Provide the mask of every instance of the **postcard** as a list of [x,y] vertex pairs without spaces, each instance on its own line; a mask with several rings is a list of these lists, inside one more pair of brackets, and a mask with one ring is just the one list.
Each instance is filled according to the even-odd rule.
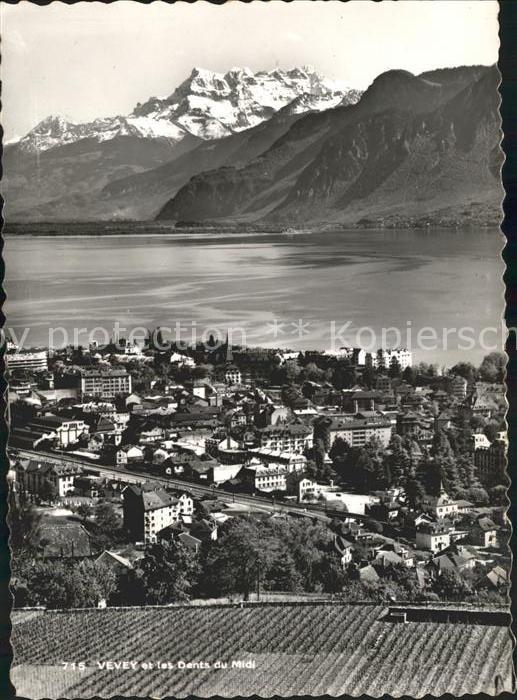
[[511,633],[507,450],[503,235],[498,3],[494,0],[352,2],[150,3],[3,4],[2,13],[5,323],[2,339],[8,387],[11,632],[13,694],[34,700],[127,697],[171,698],[336,696],[413,697],[513,692],[514,686]]

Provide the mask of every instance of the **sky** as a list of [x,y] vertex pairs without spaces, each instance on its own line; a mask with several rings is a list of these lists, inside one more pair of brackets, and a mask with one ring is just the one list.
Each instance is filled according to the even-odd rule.
[[24,1],[16,5],[0,5],[2,44],[3,111],[2,118],[5,142],[22,136],[48,115],[57,113],[77,122],[131,112],[136,104],[154,96],[168,96],[197,66],[224,73],[232,67],[248,67],[254,71],[310,65],[327,77],[345,81],[351,87],[365,89],[378,74],[395,67],[417,73],[437,67],[496,63],[498,50],[497,0],[406,0],[402,2],[359,0],[348,2],[255,2],[248,4],[235,1],[219,6],[205,2],[168,4],[160,1],[148,5],[124,0],[107,5],[99,2],[68,5],[56,2],[43,7]]

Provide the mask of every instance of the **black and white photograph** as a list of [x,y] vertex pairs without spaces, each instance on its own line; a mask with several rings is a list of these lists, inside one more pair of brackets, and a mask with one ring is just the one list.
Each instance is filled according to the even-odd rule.
[[353,696],[417,698],[515,692],[510,598],[511,574],[507,399],[508,328],[505,319],[501,96],[499,5],[496,0],[173,3],[120,1],[109,3],[2,4],[2,61],[4,326],[1,337],[6,386],[11,679],[14,697],[30,699]]

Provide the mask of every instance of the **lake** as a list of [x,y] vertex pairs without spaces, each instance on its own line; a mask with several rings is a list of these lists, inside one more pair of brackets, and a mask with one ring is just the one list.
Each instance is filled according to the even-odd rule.
[[[450,365],[461,359],[478,362],[489,350],[502,347],[503,281],[504,264],[499,255],[505,239],[497,229],[480,231],[432,230],[361,230],[288,235],[276,234],[170,234],[90,237],[6,236],[4,249],[7,328],[12,328],[19,339],[24,328],[30,330],[24,346],[49,345],[49,328],[62,327],[72,337],[74,327],[81,343],[87,343],[93,329],[100,326],[111,335],[116,321],[124,328],[165,326],[175,335],[178,322],[182,339],[207,337],[209,333],[224,335],[229,327],[235,343],[302,349],[325,349],[346,344],[379,347],[383,328],[396,327],[401,334],[401,344],[412,348],[415,360]],[[385,333],[388,346],[399,344],[395,330]],[[63,333],[54,331],[54,344],[62,345]],[[95,337],[102,342],[104,333],[98,329]],[[427,339],[422,340],[423,328],[428,326]],[[444,344],[443,329],[449,329]]]

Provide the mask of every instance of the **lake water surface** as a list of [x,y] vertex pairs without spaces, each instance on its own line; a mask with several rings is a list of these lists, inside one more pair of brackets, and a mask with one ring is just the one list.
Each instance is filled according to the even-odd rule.
[[[380,345],[382,328],[397,327],[402,333],[402,345],[411,344],[416,359],[450,365],[461,358],[477,363],[486,352],[479,344],[483,328],[498,328],[485,334],[485,344],[502,346],[501,322],[504,286],[501,277],[505,267],[500,255],[504,238],[496,231],[381,231],[363,230],[292,235],[268,234],[226,235],[222,234],[79,237],[6,236],[4,249],[7,328],[13,328],[19,337],[24,327],[31,330],[25,345],[48,345],[49,327],[63,327],[71,334],[74,328],[86,328],[79,336],[84,343],[94,327],[114,328],[115,321],[129,329],[137,326],[174,328],[177,321],[182,323],[182,337],[200,336],[210,328],[225,334],[227,327],[244,331],[247,344],[279,347],[327,349],[334,344],[369,344],[374,332]],[[427,340],[428,351],[415,346],[417,332],[424,327],[434,328],[440,340]],[[475,348],[466,351],[468,343],[457,336],[459,328],[471,328],[463,334],[475,337]],[[349,323],[340,337],[332,338],[332,321],[337,331]],[[446,348],[442,341],[443,329],[450,329]],[[234,329],[233,338],[238,343],[241,336]],[[391,330],[386,339],[397,340]],[[59,332],[53,336],[60,345]]]

